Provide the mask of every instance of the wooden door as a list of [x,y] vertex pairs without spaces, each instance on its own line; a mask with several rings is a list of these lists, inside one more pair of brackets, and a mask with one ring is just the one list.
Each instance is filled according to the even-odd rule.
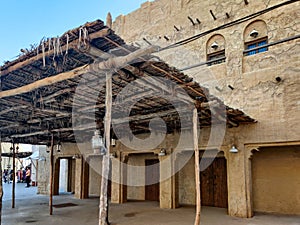
[[201,172],[201,195],[202,205],[205,206],[210,206],[223,208],[227,208],[228,206],[228,199],[227,178],[227,174],[226,159],[224,158],[215,158],[213,162],[206,170]]
[[[201,175],[201,204],[204,206],[214,206],[214,189],[213,191],[214,185],[214,181],[213,164],[211,164],[211,165],[201,172],[200,177]],[[206,159],[201,159],[204,160]]]
[[160,176],[159,169],[159,160],[157,159],[150,159],[152,160],[147,160],[145,161],[146,169],[145,174],[146,180],[145,178],[146,183],[145,188],[145,200],[152,201],[159,201],[159,180]]

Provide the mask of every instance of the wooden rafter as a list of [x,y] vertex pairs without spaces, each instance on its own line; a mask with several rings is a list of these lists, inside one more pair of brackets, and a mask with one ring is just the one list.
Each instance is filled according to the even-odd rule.
[[[37,55],[22,62],[20,62],[12,66],[5,70],[1,71],[1,76],[3,76],[19,68],[25,67],[25,66],[29,65],[38,60],[42,60],[45,54],[41,53]],[[106,36],[109,34],[110,30],[109,28],[105,28],[101,30],[93,33],[91,34],[89,34],[89,39],[93,39]],[[67,47],[71,49],[72,48],[77,48],[78,44],[78,39],[76,39],[68,44],[68,46],[66,45],[62,46],[62,51],[65,52],[67,48]],[[52,55],[54,54],[54,50],[49,50],[51,51],[47,51],[47,55]]]

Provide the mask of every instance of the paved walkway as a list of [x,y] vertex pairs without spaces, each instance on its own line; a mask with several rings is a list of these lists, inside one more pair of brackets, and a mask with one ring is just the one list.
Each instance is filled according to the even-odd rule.
[[[17,184],[16,195],[16,208],[11,210],[11,199],[10,184],[4,184],[4,196],[2,216],[2,225],[23,225],[27,224],[44,225],[98,225],[98,207],[99,199],[95,198],[80,200],[76,199],[71,195],[66,195],[54,196],[54,209],[52,217],[49,215],[48,196],[36,195],[36,187],[24,188],[25,184]],[[121,205],[111,204],[109,211],[111,225],[193,225],[194,221],[195,207],[183,207],[173,210],[164,210],[159,208],[158,203],[154,202],[130,202]],[[253,218],[249,219],[245,219],[230,217],[226,214],[226,209],[207,207],[202,207],[201,225],[300,225],[300,217],[292,216],[266,215],[257,215]]]

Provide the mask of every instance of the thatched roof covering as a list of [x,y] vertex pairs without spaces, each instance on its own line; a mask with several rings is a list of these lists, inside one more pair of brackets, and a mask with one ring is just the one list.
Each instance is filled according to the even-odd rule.
[[[43,40],[37,48],[27,51],[15,61],[5,63],[0,69],[1,86],[0,99],[0,129],[2,140],[8,140],[13,138],[15,142],[23,143],[42,144],[49,142],[51,131],[62,141],[75,141],[74,130],[80,130],[82,140],[90,139],[95,128],[103,129],[103,118],[105,114],[105,72],[89,69],[113,57],[126,56],[137,49],[135,47],[126,45],[123,40],[110,29],[104,25],[102,21],[98,20],[67,32],[60,37]],[[130,126],[135,134],[149,132],[149,120],[158,115],[167,123],[167,132],[172,132],[180,128],[177,121],[181,119],[174,107],[174,103],[167,100],[164,94],[172,89],[174,99],[180,95],[183,99],[174,102],[188,101],[182,92],[187,93],[192,102],[198,109],[201,126],[210,126],[212,114],[220,121],[225,120],[228,126],[237,126],[241,123],[251,123],[255,121],[239,110],[224,105],[218,98],[211,96],[206,88],[202,87],[177,69],[172,67],[150,55],[146,55],[135,60],[129,65],[113,70],[113,100],[115,100],[115,110],[113,115],[121,129],[126,119],[130,121]],[[130,116],[126,117],[121,106],[117,104],[121,101],[125,102],[132,106]],[[134,81],[134,90],[128,90],[125,97],[120,100],[118,96],[125,87]],[[171,87],[161,79],[167,80],[179,87]],[[223,108],[226,112],[224,117],[221,112]],[[142,97],[138,101],[134,103],[136,97]],[[186,108],[181,110],[190,111]],[[213,104],[213,108],[208,106]]]

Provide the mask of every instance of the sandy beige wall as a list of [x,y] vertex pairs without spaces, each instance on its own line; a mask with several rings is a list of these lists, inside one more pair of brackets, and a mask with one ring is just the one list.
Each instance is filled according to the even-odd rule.
[[183,168],[183,169],[179,171],[179,183],[178,181],[179,187],[179,204],[182,205],[194,205],[196,204],[196,200],[195,177],[195,159],[193,156],[188,162]]
[[[251,56],[243,57],[244,43],[244,35],[247,30],[247,26],[258,20],[264,21],[266,25],[266,32],[269,42],[279,41],[285,38],[300,34],[300,21],[296,19],[300,17],[300,2],[296,2],[228,28],[213,32],[183,46],[158,53],[159,57],[163,60],[180,69],[184,67],[206,61],[207,44],[211,37],[217,34],[221,35],[225,38],[226,62],[222,64],[209,67],[205,65],[184,72],[192,77],[202,85],[209,87],[211,93],[222,99],[230,106],[241,109],[259,122],[253,127],[245,127],[244,143],[276,142],[285,141],[299,141],[300,121],[296,119],[299,113],[300,89],[300,78],[298,69],[300,65],[300,49],[299,40],[295,40],[281,44],[269,47],[269,51]],[[137,43],[142,46],[146,46],[145,38],[153,43],[163,47],[238,19],[250,14],[284,2],[285,1],[252,1],[246,6],[243,1],[207,1],[185,0],[178,1],[174,0],[159,0],[144,3],[141,8],[125,16],[119,16],[114,23],[113,29],[129,43]],[[193,26],[186,16],[200,19],[201,24]],[[215,21],[211,16],[209,10],[213,11],[217,18]],[[278,76],[282,78],[281,83],[274,80]],[[230,18],[226,18],[225,12],[229,12]],[[162,36],[168,36],[170,40],[166,41]],[[181,30],[175,31],[174,24]],[[228,85],[233,86],[234,90],[229,89]]]
[[[229,215],[245,217],[250,215],[250,203],[246,204],[246,193],[251,193],[251,185],[247,186],[247,164],[250,150],[244,147],[249,144],[260,146],[266,143],[271,143],[294,142],[299,141],[300,133],[299,107],[300,97],[300,78],[299,74],[300,60],[300,43],[298,39],[269,47],[269,51],[251,56],[243,56],[243,51],[245,47],[245,42],[250,38],[246,33],[250,30],[249,25],[258,20],[263,21],[256,29],[261,30],[260,35],[267,35],[269,43],[279,41],[300,34],[300,2],[296,2],[227,28],[206,35],[183,46],[161,52],[157,55],[163,60],[179,69],[206,61],[210,42],[214,35],[220,35],[224,37],[226,62],[218,65],[197,67],[183,72],[192,77],[202,85],[209,88],[210,92],[224,101],[227,105],[240,109],[258,121],[255,125],[242,125],[228,130],[223,145],[227,156]],[[113,29],[128,43],[138,45],[142,47],[147,45],[143,38],[145,38],[152,43],[164,47],[176,42],[204,32],[259,11],[284,2],[284,0],[274,0],[250,1],[246,6],[242,0],[227,1],[223,0],[218,1],[180,0],[158,0],[144,3],[141,8],[125,16],[118,16],[113,25]],[[205,145],[210,129],[202,130],[200,145]],[[183,189],[181,189],[180,202],[192,202]],[[228,150],[234,143],[240,151],[238,154],[228,154]],[[188,15],[195,20],[197,18],[202,22],[193,26],[188,19]],[[214,20],[210,14],[211,9],[218,20]],[[183,171],[189,171],[192,169],[187,166]],[[280,77],[281,81],[277,82],[275,77]],[[226,19],[226,11],[231,17]],[[181,30],[176,32],[174,25]],[[234,87],[232,91],[227,85]],[[168,36],[169,42],[163,37]],[[220,134],[214,134],[213,138]],[[190,180],[185,182],[191,184]],[[265,26],[265,30],[261,29]]]
[[287,147],[283,148],[277,148],[263,149],[259,152],[254,154],[253,159],[253,195],[254,211],[275,213],[292,214],[296,214],[300,215],[300,178],[299,174],[300,168],[300,147]]

